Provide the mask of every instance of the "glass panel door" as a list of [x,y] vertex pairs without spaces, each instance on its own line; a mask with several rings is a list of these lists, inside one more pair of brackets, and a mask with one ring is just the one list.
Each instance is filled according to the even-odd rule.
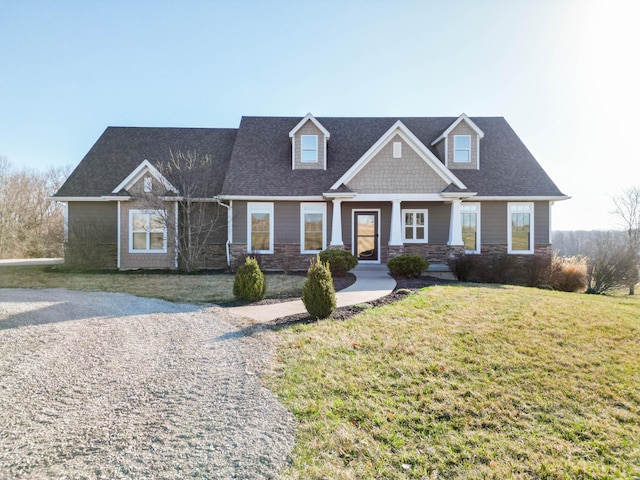
[[378,212],[355,212],[355,230],[356,256],[361,260],[378,261]]

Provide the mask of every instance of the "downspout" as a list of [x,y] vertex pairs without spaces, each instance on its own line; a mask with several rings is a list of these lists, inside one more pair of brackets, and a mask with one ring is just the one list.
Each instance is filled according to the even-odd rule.
[[227,262],[227,266],[230,267],[231,263],[230,250],[230,246],[232,235],[232,199],[229,205],[223,203],[217,196],[215,198],[218,204],[226,208],[227,208],[227,240],[225,244],[226,258]]

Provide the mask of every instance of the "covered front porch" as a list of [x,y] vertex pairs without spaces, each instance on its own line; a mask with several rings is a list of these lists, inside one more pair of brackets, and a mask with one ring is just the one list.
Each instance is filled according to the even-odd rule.
[[449,257],[464,252],[462,231],[461,196],[431,195],[410,195],[387,198],[382,195],[357,195],[350,192],[341,194],[325,194],[325,198],[332,200],[331,238],[328,248],[341,248],[351,251],[358,259],[361,264],[376,264],[385,263],[388,259],[404,253],[413,253],[420,254],[432,264],[446,264]]

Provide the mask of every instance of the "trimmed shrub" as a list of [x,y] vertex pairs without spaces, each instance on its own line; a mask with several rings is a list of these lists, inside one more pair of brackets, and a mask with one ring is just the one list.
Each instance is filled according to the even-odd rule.
[[328,263],[332,275],[337,276],[343,275],[350,270],[355,267],[358,263],[357,257],[352,254],[352,253],[345,250],[335,249],[327,249],[319,253],[319,260],[323,263]]
[[428,268],[429,264],[422,256],[415,254],[405,254],[392,258],[387,261],[387,266],[392,273],[398,275],[403,275],[409,277],[419,277],[423,271]]
[[587,268],[586,259],[582,257],[561,257],[554,255],[551,262],[551,268],[549,278],[549,286],[555,290],[570,292],[584,291],[587,287]]
[[304,284],[302,290],[302,300],[308,313],[313,317],[317,319],[322,319],[327,317],[336,309],[336,296],[330,269],[328,264],[321,261],[319,255],[317,255],[315,261],[312,261]]
[[253,302],[258,301],[264,298],[266,294],[266,280],[255,258],[247,257],[244,264],[239,267],[234,280],[233,293],[235,298]]

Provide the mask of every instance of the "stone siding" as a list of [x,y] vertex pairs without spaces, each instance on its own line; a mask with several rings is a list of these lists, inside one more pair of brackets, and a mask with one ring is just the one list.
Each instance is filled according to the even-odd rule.
[[308,270],[310,263],[316,256],[316,254],[300,254],[300,244],[280,244],[276,243],[274,246],[274,254],[247,254],[247,244],[234,244],[230,245],[231,264],[231,270],[236,271],[239,266],[243,264],[247,256],[256,257],[261,269],[265,271],[304,271]]
[[[375,194],[396,193],[439,193],[448,185],[400,136],[395,135],[379,153],[375,155],[347,185],[352,190],[362,194],[371,193]],[[393,158],[393,142],[401,142],[402,153],[401,158]]]

